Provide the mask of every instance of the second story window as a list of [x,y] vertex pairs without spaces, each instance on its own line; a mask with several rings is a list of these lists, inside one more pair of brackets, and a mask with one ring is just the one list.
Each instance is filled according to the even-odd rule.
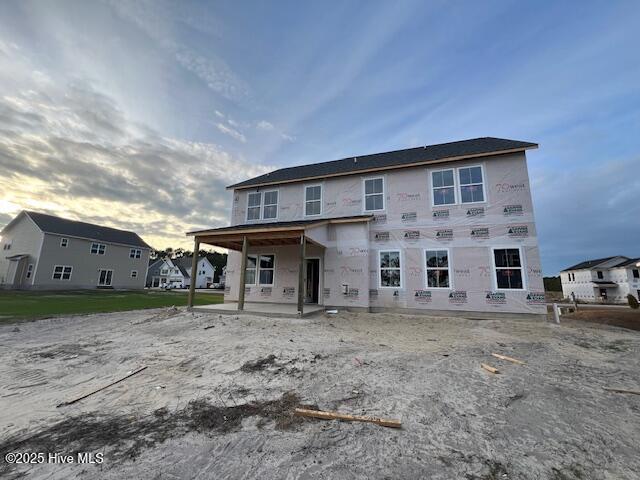
[[632,272],[633,274],[633,278],[637,279],[640,278],[640,271],[638,269],[634,269]]
[[141,258],[141,249],[130,249],[130,258],[138,259]]
[[597,271],[597,278],[599,279],[603,279],[603,272],[601,271]]
[[3,250],[9,250],[11,249],[12,243],[11,241],[7,241],[3,246]]
[[321,215],[321,203],[322,187],[319,185],[312,186],[305,186],[305,215],[310,216]]
[[104,244],[96,243],[92,243],[90,252],[91,254],[104,255],[106,250],[106,245]]
[[365,200],[365,211],[369,211],[384,210],[384,182],[382,177],[378,178],[366,179],[364,180]]
[[460,186],[460,197],[462,203],[467,203],[484,202],[484,194],[482,168],[479,166],[474,166],[470,167],[461,168],[458,170]]
[[68,239],[66,238],[61,238],[60,241],[60,247],[65,248],[68,246]]
[[454,169],[448,169],[446,170],[434,171],[431,173],[432,179],[433,205],[450,205],[456,203],[455,194]]
[[268,191],[264,192],[264,198],[263,219],[273,219],[277,218],[278,200],[278,191],[276,190],[274,191]]
[[254,192],[248,194],[247,220],[259,220],[260,218],[261,206],[261,202],[262,196],[261,192]]

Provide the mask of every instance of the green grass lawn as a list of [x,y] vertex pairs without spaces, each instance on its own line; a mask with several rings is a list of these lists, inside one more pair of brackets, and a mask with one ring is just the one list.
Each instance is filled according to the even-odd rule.
[[[187,302],[187,291],[117,291],[99,290],[64,292],[0,291],[0,322],[47,317],[57,315],[123,311],[174,306],[185,306]],[[223,294],[201,293],[196,292],[195,305],[223,303]]]

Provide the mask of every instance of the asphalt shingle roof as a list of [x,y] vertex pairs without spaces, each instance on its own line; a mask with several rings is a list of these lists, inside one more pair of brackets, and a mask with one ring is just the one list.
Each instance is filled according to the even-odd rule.
[[37,212],[24,211],[36,224],[43,232],[82,238],[137,247],[147,248],[151,248],[139,235],[133,232],[77,221],[67,219]]
[[382,169],[420,163],[428,164],[451,158],[489,154],[518,150],[537,148],[537,144],[528,142],[490,137],[482,137],[473,139],[367,155],[319,163],[284,168],[232,185],[226,188],[244,188],[259,185],[295,181],[310,178],[351,174],[364,170]]
[[567,268],[562,271],[585,269],[592,268],[600,264],[615,258],[615,256],[610,256],[612,257],[608,257],[597,259],[584,261],[573,266]]

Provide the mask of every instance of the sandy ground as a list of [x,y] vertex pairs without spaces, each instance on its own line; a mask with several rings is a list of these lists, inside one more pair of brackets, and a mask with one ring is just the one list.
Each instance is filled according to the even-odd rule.
[[[103,465],[71,464],[0,465],[0,476],[57,479],[72,477],[166,479],[189,478],[305,478],[556,479],[638,479],[640,470],[640,396],[606,392],[602,386],[640,388],[640,334],[636,331],[575,321],[560,325],[529,321],[418,317],[401,315],[342,313],[332,318],[280,319],[156,310],[71,317],[0,326],[0,451],[51,451],[67,454],[83,451],[105,454]],[[289,412],[298,402],[329,410],[402,419],[403,429],[388,429],[371,424],[292,418]],[[57,403],[75,398],[146,364],[146,371],[73,405],[56,408]],[[525,360],[524,366],[495,359],[489,353],[498,352]],[[479,368],[483,361],[501,370],[496,376]]]

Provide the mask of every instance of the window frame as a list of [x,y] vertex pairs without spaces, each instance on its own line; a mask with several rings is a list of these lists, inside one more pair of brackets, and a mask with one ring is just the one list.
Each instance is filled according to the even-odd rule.
[[[248,261],[246,266],[245,267],[245,286],[248,286],[257,285],[258,280],[258,267],[259,269],[258,260],[259,254],[247,254],[247,260],[251,257],[255,258],[255,267],[251,268],[248,267]],[[254,282],[252,283],[247,283],[246,278],[247,278],[246,274],[246,270],[248,270],[249,269],[253,270],[255,271],[254,276]]]
[[[272,189],[270,190],[266,190],[262,191],[261,202],[261,220],[277,220],[279,215],[279,201],[280,197],[279,193],[279,189]],[[276,215],[273,217],[266,218],[264,214],[266,206],[273,206],[275,205],[276,209]],[[275,192],[277,196],[275,204],[266,204],[266,194]]]
[[[316,184],[312,184],[304,185],[304,196],[303,217],[317,217],[323,214],[323,193],[324,188],[322,183],[318,183]],[[307,200],[307,188],[320,187],[320,200]],[[316,214],[307,214],[307,204],[313,202],[319,202],[320,206],[320,211]]]
[[640,270],[638,269],[632,269],[632,278],[636,279],[640,278]]
[[[114,271],[113,269],[103,268],[98,268],[98,281],[97,286],[100,286],[109,287],[113,286],[113,275]],[[106,283],[102,284],[100,282],[100,275],[102,271],[108,272],[105,275],[105,281],[109,272],[111,272],[111,275],[109,279],[109,283],[107,285]]]
[[26,277],[26,279],[30,279],[33,275],[34,268],[34,264],[33,263],[29,263],[27,267],[27,270],[25,275]]
[[[385,211],[386,207],[386,198],[385,200],[386,192],[386,186],[385,175],[380,175],[382,176],[363,177],[362,182],[362,188],[363,196],[362,203],[363,201],[362,208],[363,212],[367,213],[376,212],[381,212]],[[373,195],[382,195],[382,208],[369,210],[366,207],[366,202],[367,196],[371,196]],[[366,181],[378,180],[379,178],[382,182],[382,192],[378,193],[366,194]]]
[[139,248],[130,248],[129,258],[132,259],[140,259],[142,256],[142,250]]
[[[430,169],[429,172],[429,181],[431,192],[431,206],[434,208],[438,208],[451,206],[459,204],[459,199],[458,184],[457,180],[458,174],[456,167],[446,167],[448,168]],[[433,180],[433,173],[444,172],[447,171],[453,171],[453,181],[454,203],[436,204],[435,199],[435,189],[446,188],[450,187],[435,187]]]
[[136,270],[131,270],[130,274],[130,278],[136,278],[137,280],[138,276],[138,271]]
[[[73,266],[65,265],[54,265],[52,276],[52,280],[65,281],[70,281],[72,276],[73,270]],[[55,278],[56,273],[56,269],[58,269],[58,267],[62,269],[60,273],[60,278]],[[69,271],[69,275],[67,279],[64,278],[65,271],[68,267]]]
[[[256,276],[256,281],[257,285],[262,286],[274,286],[275,284],[276,261],[276,257],[275,253],[263,253],[265,252],[257,254],[258,260],[256,266],[257,273]],[[260,265],[260,256],[273,256],[273,268],[266,268],[263,270],[272,270],[273,272],[272,279],[272,283],[266,284],[268,283],[261,283],[260,277],[260,273],[263,269]]]
[[[402,289],[404,284],[403,263],[403,255],[401,249],[386,249],[384,250],[378,250],[377,261],[378,283],[378,287],[381,289],[393,289],[398,290]],[[399,270],[400,276],[400,282],[399,286],[382,286],[382,269],[389,270]],[[394,267],[381,267],[381,257],[383,253],[398,253],[398,257],[400,263],[398,268]]]
[[[249,222],[257,221],[261,220],[262,215],[263,193],[261,190],[256,192],[248,192],[247,195],[246,221]],[[249,206],[249,198],[253,195],[258,195],[260,199],[258,206]],[[250,219],[248,210],[258,208],[258,214],[259,212],[258,218]]]
[[69,241],[67,237],[62,237],[60,240],[60,247],[62,248],[66,248],[68,247]]
[[[430,290],[434,289],[437,290],[453,290],[453,278],[451,272],[452,267],[451,258],[451,253],[450,248],[423,248],[423,263],[425,270],[424,281],[425,289]],[[430,287],[428,283],[428,270],[444,270],[444,267],[427,267],[427,252],[434,252],[443,251],[447,251],[447,256],[448,264],[446,268],[448,272],[449,286],[447,287]]]
[[[485,186],[486,180],[484,172],[484,168],[482,164],[473,165],[461,166],[456,168],[456,177],[455,181],[459,184],[457,188],[459,196],[459,205],[466,205],[487,203],[486,191]],[[473,183],[462,185],[460,178],[460,170],[465,169],[472,168],[476,167],[480,168],[482,182],[481,183],[482,188],[483,200],[481,201],[467,202],[463,202],[462,197],[462,187],[467,186],[478,185],[477,183]]]
[[602,270],[597,270],[596,272],[596,276],[598,280],[604,280],[604,274]]
[[[512,246],[494,246],[490,247],[490,253],[492,269],[492,282],[495,291],[513,292],[526,291],[527,287],[526,272],[526,264],[522,246]],[[521,272],[522,284],[522,288],[498,288],[497,269],[519,269]],[[519,250],[520,267],[496,267],[495,262],[495,250]]]
[[[90,247],[90,254],[97,255],[105,255],[106,253],[106,244],[101,243],[97,242],[92,242],[91,246]],[[94,246],[97,246],[95,253],[94,250]]]

